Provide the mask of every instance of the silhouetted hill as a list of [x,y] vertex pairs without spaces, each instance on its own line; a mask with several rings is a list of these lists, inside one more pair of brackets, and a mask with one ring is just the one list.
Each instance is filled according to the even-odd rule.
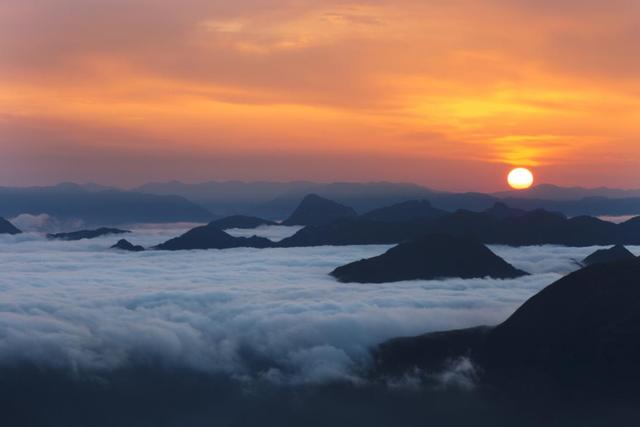
[[449,213],[443,210],[434,208],[429,201],[425,200],[408,201],[400,203],[394,205],[373,210],[362,215],[362,218],[375,221],[393,222],[398,221],[405,221],[417,219],[430,219],[440,217]]
[[30,187],[20,188],[4,187],[0,188],[0,216],[13,217],[25,213],[36,215],[47,214],[61,220],[79,219],[90,225],[138,223],[195,222],[210,221],[215,216],[201,207],[179,196],[164,196],[117,190],[103,190],[100,186],[92,185],[87,188],[69,183],[51,187]]
[[82,230],[71,232],[61,233],[47,234],[47,238],[52,239],[57,239],[70,241],[74,241],[84,239],[91,239],[107,235],[115,234],[119,234],[130,233],[130,231],[113,228],[102,227],[98,229],[92,230]]
[[372,221],[365,218],[354,218],[314,227],[306,227],[292,236],[281,241],[281,245],[286,247],[299,246],[373,244],[398,243],[424,235],[436,233],[457,236],[471,236],[486,244],[503,244],[515,246],[550,244],[573,246],[582,246],[624,244],[640,244],[640,219],[635,218],[621,224],[617,224],[585,216],[566,218],[561,214],[540,210],[530,211],[514,216],[501,217],[493,214],[460,210],[438,218],[395,222]]
[[560,381],[581,382],[637,382],[640,377],[640,367],[637,362],[640,358],[640,287],[637,282],[640,275],[640,260],[634,259],[623,262],[596,264],[569,275],[544,289],[526,302],[508,319],[489,334],[486,347],[482,356],[483,364],[497,375],[504,376],[518,371],[540,373]]
[[328,224],[338,219],[358,216],[352,208],[324,198],[314,194],[309,194],[303,199],[295,210],[283,223],[283,225],[312,225],[314,226]]
[[141,252],[145,250],[144,246],[138,245],[134,245],[125,239],[122,239],[112,246],[111,245],[111,249],[118,249],[126,251],[137,252]]
[[547,287],[531,298],[503,323],[494,328],[473,328],[467,330],[433,333],[417,337],[395,339],[381,345],[375,353],[378,374],[401,373],[416,368],[428,370],[441,369],[451,360],[461,356],[470,358],[482,374],[479,381],[525,389],[541,384],[579,388],[586,387],[596,389],[607,387],[618,391],[636,389],[640,374],[640,316],[640,287],[637,282],[640,275],[640,260],[634,259],[628,261],[596,264],[570,274]]
[[603,263],[629,260],[635,258],[635,255],[633,254],[627,249],[622,245],[616,245],[608,249],[604,249],[598,250],[593,253],[584,259],[582,262],[585,265],[590,265],[598,263]]
[[502,202],[497,202],[491,207],[483,212],[495,218],[502,219],[513,217],[517,217],[525,215],[527,211],[520,209],[512,208],[508,206]]
[[20,230],[12,224],[7,220],[3,218],[0,218],[0,234],[11,234],[13,235],[22,233],[22,231]]
[[236,228],[245,229],[252,229],[264,225],[277,225],[277,223],[272,221],[256,217],[247,216],[243,215],[235,215],[227,217],[218,220],[212,221],[211,224],[212,225],[223,230],[226,229]]
[[179,250],[202,249],[224,249],[240,247],[265,248],[273,246],[275,244],[268,239],[255,236],[249,238],[232,236],[210,223],[210,224],[193,228],[180,236],[169,240],[155,247],[154,249],[163,250]]
[[629,219],[621,224],[620,223],[618,227],[622,235],[634,235],[640,232],[640,216]]
[[428,235],[412,241],[400,244],[379,256],[358,261],[337,268],[330,274],[342,282],[379,283],[421,279],[426,280],[441,278],[466,278],[489,277],[504,279],[518,277],[528,274],[515,268],[496,255],[484,245],[472,239],[455,237],[444,235]]
[[[568,216],[585,215],[603,216],[610,215],[640,215],[640,193],[636,190],[566,188],[544,185],[531,190],[488,194],[468,192],[458,193],[439,191],[413,184],[380,182],[366,183],[318,183],[301,181],[297,182],[245,182],[235,181],[188,184],[177,181],[170,182],[146,184],[132,191],[124,191],[96,184],[82,184],[64,183],[51,187],[11,188],[0,188],[0,215],[11,217],[24,213],[46,213],[63,219],[80,217],[72,211],[78,211],[78,199],[82,194],[123,193],[150,196],[181,196],[176,200],[164,199],[166,205],[179,204],[184,212],[165,211],[170,218],[165,219],[156,211],[160,218],[146,218],[151,213],[137,214],[140,218],[118,220],[119,223],[134,222],[208,221],[214,218],[214,214],[189,213],[185,202],[189,201],[192,208],[197,205],[198,209],[226,215],[241,214],[276,220],[286,218],[307,194],[312,193],[350,207],[360,213],[411,200],[428,200],[434,208],[449,211],[464,209],[478,212],[486,210],[499,201],[503,201],[513,208],[528,210],[539,209],[561,212]],[[2,197],[8,189],[10,193],[17,189],[20,194],[47,193],[66,194],[65,198],[73,203],[66,208],[64,203],[57,204],[50,200],[43,199],[36,204],[31,200],[22,200],[15,210],[12,204],[17,201]],[[96,212],[82,214],[95,224],[111,223],[103,217],[92,219]],[[3,207],[3,201],[12,203]],[[161,198],[153,203],[160,203]]]
[[180,195],[216,213],[231,214],[238,213],[275,220],[283,220],[290,214],[306,195],[312,193],[348,206],[352,206],[357,212],[365,212],[381,207],[408,200],[424,198],[435,193],[431,190],[415,184],[378,182],[366,183],[350,183],[346,182],[330,183],[318,183],[305,181],[287,182],[246,182],[234,181],[187,184],[176,181],[145,184],[135,190],[146,193],[168,195]]
[[278,242],[279,247],[298,247],[332,245],[338,246],[347,245],[392,244],[411,239],[428,232],[425,222],[417,221],[387,222],[373,221],[361,218],[344,218],[322,226],[307,226],[297,232],[293,235]]

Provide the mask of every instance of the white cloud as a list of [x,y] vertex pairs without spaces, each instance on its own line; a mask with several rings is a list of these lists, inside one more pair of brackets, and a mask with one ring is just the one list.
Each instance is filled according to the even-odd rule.
[[255,235],[267,238],[273,241],[279,241],[292,235],[299,230],[303,228],[302,226],[283,226],[277,225],[273,226],[261,226],[254,229],[227,229],[226,232],[236,237],[251,237]]
[[[342,379],[355,380],[360,369],[369,363],[369,348],[387,339],[437,330],[498,323],[538,290],[575,268],[570,259],[583,257],[595,248],[532,247],[528,248],[495,247],[496,252],[517,266],[535,274],[515,280],[474,279],[470,280],[411,281],[388,284],[341,284],[327,275],[335,266],[383,252],[387,245],[274,249],[240,249],[199,251],[124,253],[107,249],[119,236],[72,242],[48,241],[40,234],[28,233],[17,236],[0,236],[0,263],[4,268],[0,280],[0,363],[28,360],[44,365],[64,366],[75,369],[117,368],[132,362],[154,361],[212,372],[224,372],[239,378],[267,378],[282,383],[314,383]],[[166,228],[145,228],[126,236],[131,242],[151,246],[185,230]]]
[[61,221],[58,219],[47,214],[34,215],[25,213],[10,219],[11,223],[23,231],[48,232],[55,232],[67,229],[77,229],[83,227],[83,222],[80,220],[71,220]]

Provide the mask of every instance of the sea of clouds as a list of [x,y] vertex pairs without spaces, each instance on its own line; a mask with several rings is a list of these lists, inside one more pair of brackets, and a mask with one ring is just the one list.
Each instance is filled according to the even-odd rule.
[[[311,384],[342,380],[357,381],[370,362],[370,348],[390,338],[485,324],[498,324],[534,293],[578,267],[575,262],[597,249],[547,246],[516,248],[497,246],[491,247],[499,256],[533,275],[513,280],[494,279],[413,281],[385,284],[342,284],[327,274],[341,264],[383,253],[389,246],[380,245],[335,247],[255,249],[246,248],[223,250],[131,253],[108,249],[122,236],[112,236],[74,242],[48,241],[42,233],[31,232],[14,236],[0,236],[0,366],[23,362],[78,371],[118,369],[132,363],[151,363],[225,374],[242,380],[263,379],[285,384]],[[144,226],[125,236],[132,243],[151,246],[183,232],[188,225],[168,226]],[[252,232],[278,239],[296,231],[295,227],[262,227]],[[629,249],[640,254],[639,247]]]

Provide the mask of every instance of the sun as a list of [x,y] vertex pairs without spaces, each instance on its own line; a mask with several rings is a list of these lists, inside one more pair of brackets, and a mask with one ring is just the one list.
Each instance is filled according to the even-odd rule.
[[520,167],[512,170],[509,172],[507,180],[508,184],[514,189],[518,190],[522,190],[530,188],[534,181],[533,175],[531,171],[525,168]]

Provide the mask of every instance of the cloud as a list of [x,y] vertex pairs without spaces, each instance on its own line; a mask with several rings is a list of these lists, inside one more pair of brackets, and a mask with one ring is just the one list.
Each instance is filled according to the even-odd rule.
[[273,241],[279,241],[294,234],[297,231],[303,228],[302,226],[261,226],[255,229],[229,229],[224,231],[236,237],[250,237],[257,235],[267,238]]
[[[369,363],[369,349],[389,338],[501,322],[529,297],[575,267],[571,260],[582,257],[589,249],[546,247],[516,248],[498,247],[494,249],[517,267],[526,269],[535,274],[515,280],[474,279],[466,280],[412,281],[388,284],[347,285],[335,282],[327,273],[340,264],[382,253],[388,246],[321,247],[300,249],[240,249],[204,251],[125,253],[106,249],[117,240],[111,237],[73,242],[46,241],[41,234],[27,233],[20,236],[0,236],[0,264],[4,265],[0,283],[0,365],[8,366],[21,361],[83,372],[123,368],[131,364],[156,364],[220,374],[243,380],[266,379],[281,384],[313,384],[343,380],[357,382]],[[151,246],[183,230],[165,228],[140,228],[126,238],[135,243]],[[271,234],[275,231],[261,228],[262,233]]]
[[10,219],[10,222],[24,232],[54,232],[67,230],[80,229],[83,225],[83,220],[77,220],[61,221],[56,218],[46,214],[32,215],[34,214],[22,214]]

